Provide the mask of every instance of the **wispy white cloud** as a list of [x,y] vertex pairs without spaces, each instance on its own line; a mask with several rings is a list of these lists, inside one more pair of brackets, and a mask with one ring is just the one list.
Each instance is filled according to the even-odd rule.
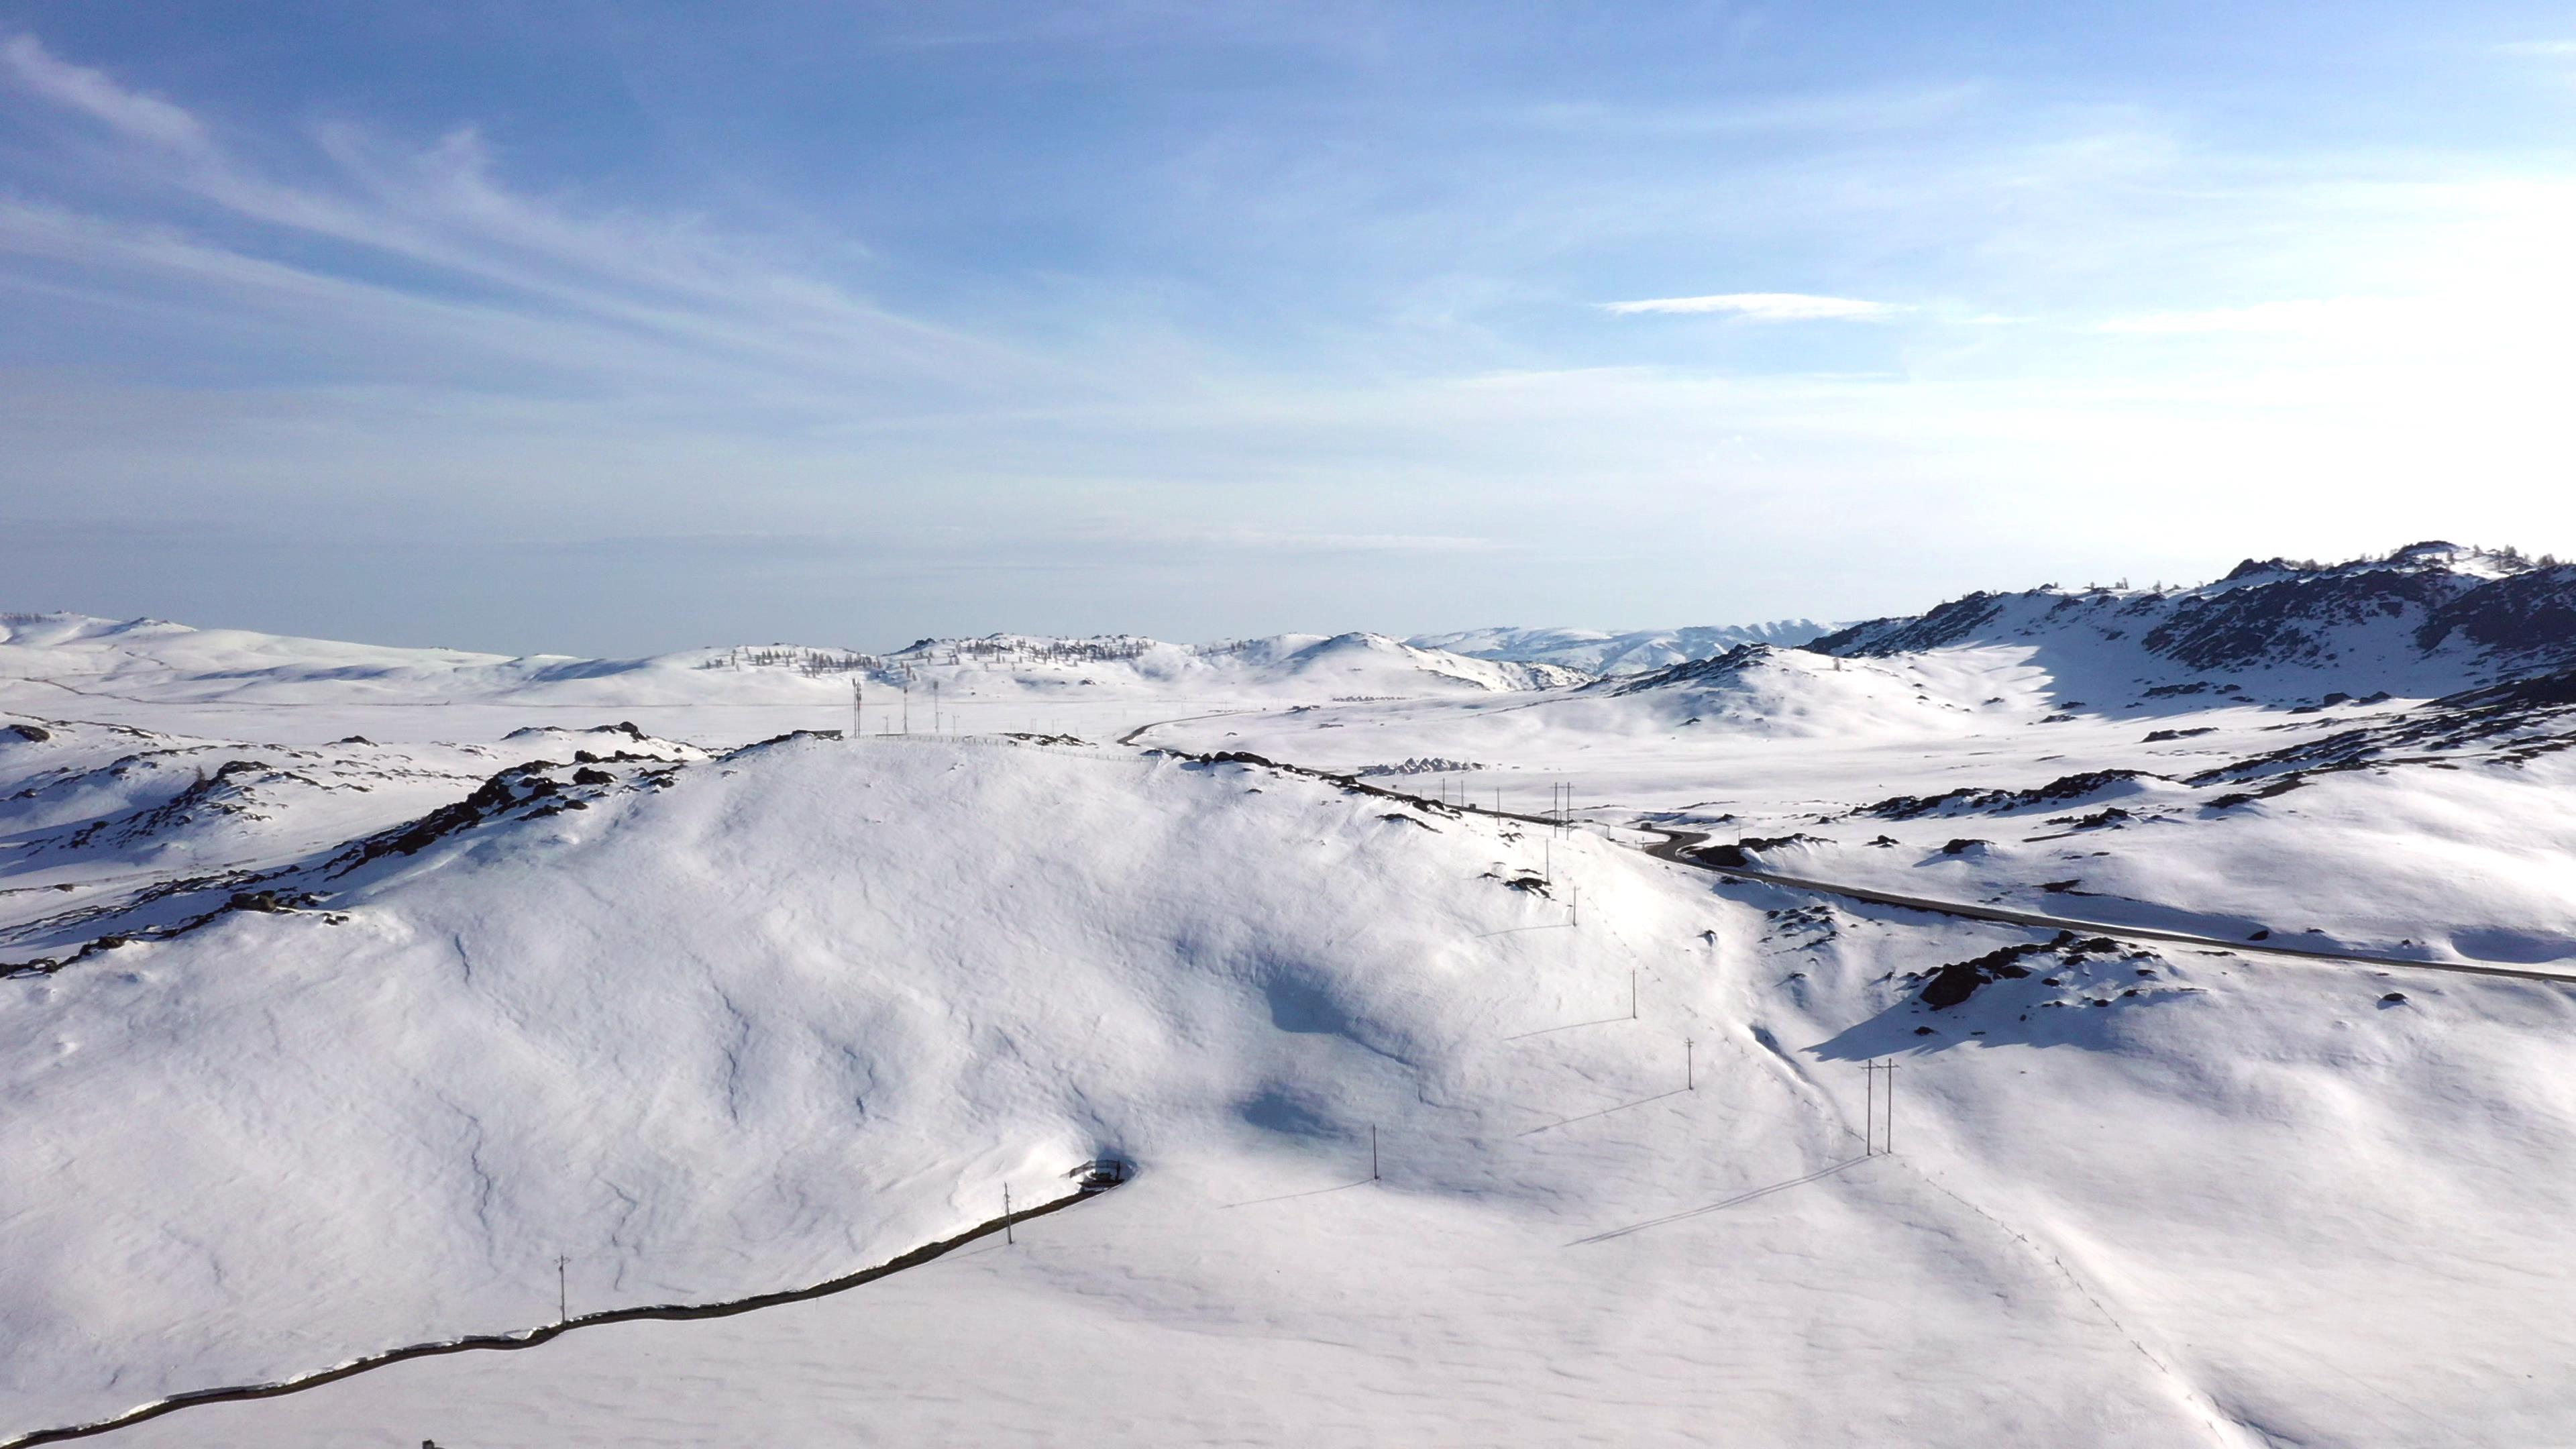
[[12,79],[23,88],[54,103],[82,112],[129,137],[177,152],[202,152],[209,144],[205,128],[192,114],[174,104],[121,87],[103,72],[58,59],[32,35],[19,34],[0,47],[0,58]]
[[34,202],[0,201],[0,252],[184,291],[183,308],[202,316],[228,309],[310,327],[321,341],[371,334],[381,358],[398,358],[389,336],[426,346],[421,370],[453,376],[473,356],[584,370],[591,382],[656,378],[819,395],[904,386],[988,394],[1006,380],[1024,385],[1065,371],[996,341],[901,315],[774,255],[776,248],[689,219],[581,211],[507,187],[476,131],[464,127],[423,148],[391,146],[348,124],[324,126],[313,136],[323,166],[312,179],[285,181],[240,158],[194,113],[56,56],[31,35],[0,43],[0,75],[43,102],[102,125],[120,145],[99,159],[126,187],[212,207],[197,230]]
[[1615,315],[1664,314],[1724,314],[1754,321],[1840,320],[1881,320],[1908,310],[1898,305],[1859,299],[1796,293],[1738,293],[1622,301],[1602,304],[1602,309]]

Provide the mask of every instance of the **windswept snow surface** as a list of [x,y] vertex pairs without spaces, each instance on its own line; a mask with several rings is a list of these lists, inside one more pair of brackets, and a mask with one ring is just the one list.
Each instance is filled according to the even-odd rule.
[[[300,1374],[397,1345],[551,1322],[561,1255],[572,1310],[715,1300],[834,1278],[1065,1189],[1065,1171],[1104,1152],[1137,1164],[1130,1186],[848,1294],[720,1321],[591,1328],[529,1351],[411,1361],[280,1399],[192,1408],[105,1436],[131,1445],[901,1443],[2550,1444],[2572,1440],[2576,1162],[2575,988],[2254,955],[2264,939],[2576,972],[2573,675],[2458,696],[2323,701],[2306,664],[2172,675],[2018,636],[1848,657],[1758,647],[1579,688],[1529,689],[1369,635],[1158,654],[1137,641],[928,641],[869,665],[964,690],[971,675],[1088,744],[898,735],[744,743],[759,722],[845,726],[846,674],[724,652],[628,672],[670,695],[549,711],[530,664],[330,646],[85,643],[117,632],[56,618],[0,647],[1,921],[0,1107],[0,1440],[191,1390]],[[1738,881],[1643,855],[1653,825],[1703,831],[1784,873],[2246,941],[2231,951],[2011,929]],[[1865,1155],[1862,1067],[1895,1060],[1894,1154]],[[1564,782],[1585,825],[1556,832],[1383,791],[1544,812]],[[1154,745],[1368,774],[1371,789],[1257,762],[1197,763]]]

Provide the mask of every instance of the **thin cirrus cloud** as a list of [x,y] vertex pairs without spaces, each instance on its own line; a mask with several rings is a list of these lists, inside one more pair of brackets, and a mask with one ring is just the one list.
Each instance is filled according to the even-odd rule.
[[68,63],[54,56],[32,34],[12,36],[0,52],[14,78],[26,89],[54,103],[81,112],[125,135],[176,151],[201,151],[209,144],[202,124],[186,110],[157,98],[125,90],[100,71]]
[[[335,337],[398,332],[435,345],[450,357],[479,354],[583,373],[773,388],[785,377],[807,390],[846,395],[852,386],[923,385],[984,391],[997,376],[1027,382],[1047,366],[988,340],[906,317],[776,259],[748,239],[714,234],[690,221],[580,214],[502,186],[480,137],[464,127],[423,148],[387,148],[350,125],[321,126],[310,138],[326,166],[315,180],[282,181],[236,156],[194,112],[56,55],[32,34],[0,43],[0,80],[51,108],[102,127],[117,142],[98,163],[141,192],[212,207],[217,228],[186,228],[37,201],[0,198],[0,256],[42,259],[121,277],[129,288],[159,283],[185,288],[191,305],[301,321]],[[348,249],[335,264],[314,261],[316,241]]]
[[1885,320],[1907,309],[1894,304],[1851,298],[1809,294],[1764,292],[1705,295],[1634,300],[1602,304],[1602,310],[1615,315],[1727,315],[1750,321],[1774,322],[1816,320]]

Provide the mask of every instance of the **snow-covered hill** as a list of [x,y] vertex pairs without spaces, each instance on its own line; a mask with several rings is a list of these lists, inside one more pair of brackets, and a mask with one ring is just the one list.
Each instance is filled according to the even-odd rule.
[[[6,1422],[19,1429],[105,1414],[168,1391],[310,1370],[385,1345],[551,1321],[559,1255],[575,1311],[785,1287],[861,1267],[1060,1186],[1069,1167],[1105,1151],[1137,1163],[1137,1183],[955,1262],[787,1316],[606,1330],[534,1351],[396,1368],[276,1403],[188,1412],[120,1434],[130,1444],[687,1442],[711,1434],[805,1443],[858,1419],[887,1441],[1274,1438],[1321,1442],[1691,1441],[1720,1421],[1738,1443],[2374,1442],[2413,1418],[2315,1365],[2410,1389],[2404,1404],[2484,1440],[2530,1440],[2576,1408],[2561,1380],[2520,1371],[2576,1349],[2563,1303],[2575,1239],[2553,1189],[2576,1148],[2555,1065],[2565,1009],[2531,987],[2431,982],[2384,1008],[2385,979],[2185,952],[2094,953],[2020,933],[1833,906],[1653,862],[1606,838],[1557,838],[1260,768],[1029,746],[805,737],[582,785],[561,765],[404,850],[362,856],[305,909],[239,912],[0,987],[0,1216]],[[1907,1052],[1895,1157],[1865,1158],[1859,1059]],[[1920,999],[1927,969],[2029,940],[2028,971],[1939,1010]]]
[[1739,626],[1703,626],[1615,633],[1585,629],[1500,627],[1414,637],[1408,642],[1418,647],[1495,660],[1553,664],[1592,674],[1632,674],[1711,657],[1743,645],[1756,643],[1787,647],[1804,644],[1828,633],[1832,626],[1795,619]]

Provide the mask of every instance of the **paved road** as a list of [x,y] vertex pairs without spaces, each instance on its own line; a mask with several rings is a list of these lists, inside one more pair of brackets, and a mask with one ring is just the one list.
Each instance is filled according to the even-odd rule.
[[1971,919],[2038,928],[2069,930],[2083,934],[2164,941],[2235,952],[2387,967],[2513,978],[2576,986],[2576,974],[2417,959],[2318,949],[2268,941],[2254,942],[2158,928],[2089,921],[2078,918],[1942,900],[1786,875],[1747,867],[1720,865],[1689,854],[1710,838],[1703,833],[1640,826],[1664,837],[1661,843],[1645,847],[1647,853],[1675,863],[1774,885]]

